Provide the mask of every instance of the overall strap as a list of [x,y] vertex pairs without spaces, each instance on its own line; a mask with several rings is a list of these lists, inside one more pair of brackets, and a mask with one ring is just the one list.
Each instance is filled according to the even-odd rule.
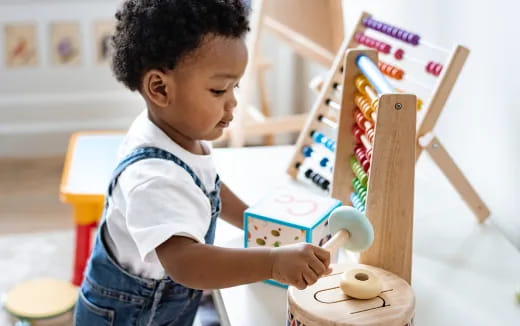
[[[207,191],[204,185],[192,169],[182,160],[173,154],[165,150],[155,147],[141,147],[136,149],[122,160],[118,165],[114,171],[108,188],[108,196],[111,196],[121,174],[126,168],[134,163],[144,159],[152,159],[152,158],[169,160],[181,167],[187,172],[189,173],[195,183],[209,199],[210,194]],[[217,188],[220,184],[218,173],[215,182]]]

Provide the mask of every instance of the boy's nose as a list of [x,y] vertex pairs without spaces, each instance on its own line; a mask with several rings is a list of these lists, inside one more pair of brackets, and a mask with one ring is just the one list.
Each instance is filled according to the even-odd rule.
[[234,109],[237,105],[237,102],[236,97],[233,93],[230,98],[225,104],[225,110],[230,110]]

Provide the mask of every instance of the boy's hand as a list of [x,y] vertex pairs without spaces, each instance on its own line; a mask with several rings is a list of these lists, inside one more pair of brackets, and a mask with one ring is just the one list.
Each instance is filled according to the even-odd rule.
[[289,245],[273,249],[271,253],[273,258],[272,263],[272,278],[282,283],[294,286],[301,290],[305,289],[308,285],[314,284],[321,276],[331,273],[331,269],[329,268],[330,260],[330,253],[326,250],[308,243],[299,243],[297,244]]

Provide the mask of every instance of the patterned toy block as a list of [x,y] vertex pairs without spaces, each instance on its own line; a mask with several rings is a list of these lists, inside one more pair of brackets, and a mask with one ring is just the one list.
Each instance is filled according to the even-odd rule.
[[[321,246],[331,237],[328,228],[328,217],[335,208],[341,205],[340,201],[333,198],[318,195],[289,187],[279,188],[244,212],[244,247],[277,247],[302,242],[306,242]],[[271,279],[266,282],[283,287],[288,287]]]

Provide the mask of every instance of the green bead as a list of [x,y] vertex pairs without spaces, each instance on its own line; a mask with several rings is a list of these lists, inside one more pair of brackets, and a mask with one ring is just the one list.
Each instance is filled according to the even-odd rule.
[[356,176],[360,181],[363,186],[366,187],[368,179],[368,177],[357,160],[354,156],[351,156],[350,161],[351,166],[352,170]]

